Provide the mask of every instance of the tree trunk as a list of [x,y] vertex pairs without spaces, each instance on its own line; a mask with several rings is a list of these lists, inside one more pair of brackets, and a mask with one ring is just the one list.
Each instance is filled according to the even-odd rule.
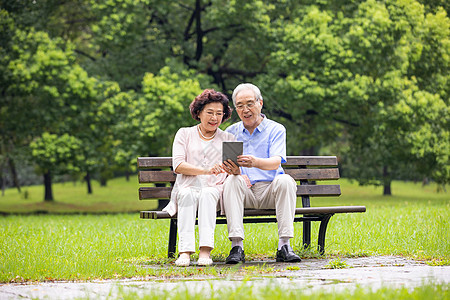
[[91,183],[90,174],[88,171],[85,177],[85,178],[87,185],[88,194],[92,194],[92,188]]
[[196,0],[195,10],[196,28],[196,35],[197,39],[196,40],[196,50],[195,61],[199,61],[202,55],[203,49],[203,39],[204,33],[201,26],[201,9],[202,11],[201,4],[201,0]]
[[391,190],[391,180],[389,177],[388,167],[386,166],[384,166],[383,169],[383,177],[384,189],[383,194],[384,196],[388,196],[392,195]]
[[128,171],[125,172],[126,181],[129,182],[130,178],[130,172]]
[[100,179],[100,186],[105,187],[107,186],[107,181],[106,177],[101,176]]
[[45,192],[44,201],[48,201],[50,202],[54,201],[52,190],[52,180],[50,171],[47,171],[44,175],[44,184]]
[[14,162],[9,156],[8,161],[9,165],[13,180],[14,186],[18,189],[19,193],[21,192],[21,188],[20,187],[18,178]]
[[391,182],[386,182],[388,183],[384,183],[384,190],[383,194],[384,196],[388,196],[392,195],[391,190]]
[[4,196],[5,192],[5,186],[3,178],[3,173],[1,170],[0,177],[0,183],[2,191],[2,196]]

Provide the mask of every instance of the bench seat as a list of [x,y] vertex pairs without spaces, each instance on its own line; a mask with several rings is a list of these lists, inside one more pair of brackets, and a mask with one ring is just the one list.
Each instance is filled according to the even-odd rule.
[[[348,213],[366,212],[366,206],[332,206],[330,207],[314,207],[296,208],[295,215],[304,215],[325,214]],[[145,219],[170,219],[172,218],[167,212],[161,211],[140,211],[140,218]],[[244,217],[267,216],[276,216],[275,210],[271,209],[245,209],[244,213]],[[221,224],[226,224],[225,216],[218,214],[216,218],[224,218],[225,222]]]

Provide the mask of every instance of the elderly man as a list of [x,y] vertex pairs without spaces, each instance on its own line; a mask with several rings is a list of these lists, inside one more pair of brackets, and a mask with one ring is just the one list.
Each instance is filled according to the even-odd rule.
[[277,218],[279,241],[276,256],[277,262],[301,262],[300,257],[294,253],[289,243],[289,239],[293,237],[294,231],[293,225],[296,205],[296,183],[293,178],[285,173],[280,164],[286,162],[286,131],[283,125],[269,119],[262,113],[263,101],[259,88],[249,83],[237,85],[232,95],[233,102],[241,121],[228,127],[226,131],[233,134],[237,140],[243,142],[243,155],[239,156],[237,161],[241,168],[237,166],[230,160],[224,162],[223,168],[229,175],[224,184],[224,207],[227,220],[229,237],[232,243],[232,248],[226,260],[227,264],[245,263],[244,245],[243,247],[244,234],[243,219],[244,208],[267,209],[275,209]]

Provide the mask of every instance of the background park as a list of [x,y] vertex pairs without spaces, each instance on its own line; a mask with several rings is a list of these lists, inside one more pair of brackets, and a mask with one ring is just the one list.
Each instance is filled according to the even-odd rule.
[[[167,255],[168,220],[140,220],[138,210],[158,209],[158,201],[138,201],[135,159],[140,156],[170,156],[173,138],[178,128],[195,124],[189,113],[188,105],[204,88],[213,88],[230,96],[234,87],[241,82],[252,82],[260,87],[265,101],[263,113],[287,127],[287,155],[336,155],[339,161],[342,196],[313,201],[312,205],[366,205],[367,213],[334,216],[329,225],[324,258],[343,260],[347,258],[386,255],[402,256],[436,266],[450,266],[450,197],[446,187],[450,181],[450,126],[449,99],[450,25],[448,1],[384,0],[217,1],[197,0],[127,0],[21,1],[0,1],[0,210],[0,283],[109,279],[206,275],[221,277],[237,272],[233,269],[199,268],[176,269]],[[277,241],[276,224],[247,224],[245,248],[249,259],[274,259],[273,248]],[[430,284],[411,291],[391,289],[385,298],[420,297],[430,294],[437,299],[449,297],[448,286]],[[216,227],[216,247],[212,253],[214,261],[224,261],[229,249],[225,225]],[[293,249],[305,259],[321,257],[316,250],[317,243],[305,250],[301,246],[302,224],[298,222]],[[225,128],[239,119],[234,112],[233,117],[220,127]],[[266,295],[293,295],[276,289]],[[166,268],[148,268],[162,263]],[[243,270],[250,277],[253,269]]]

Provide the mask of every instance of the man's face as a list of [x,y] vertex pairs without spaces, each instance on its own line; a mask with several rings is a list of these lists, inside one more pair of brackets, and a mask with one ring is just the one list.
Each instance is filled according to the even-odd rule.
[[243,122],[245,128],[251,132],[259,125],[262,120],[261,112],[263,104],[262,100],[256,100],[254,94],[252,90],[243,90],[237,94],[236,99],[236,110],[240,118]]

